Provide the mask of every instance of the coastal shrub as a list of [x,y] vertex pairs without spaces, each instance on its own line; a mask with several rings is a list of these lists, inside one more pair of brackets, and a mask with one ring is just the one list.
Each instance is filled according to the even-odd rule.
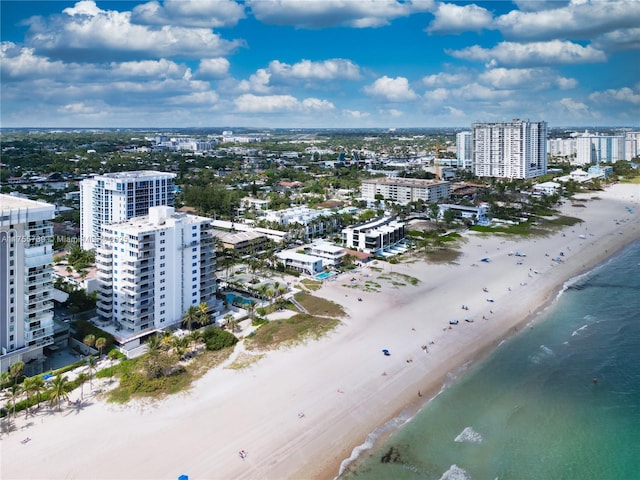
[[336,303],[310,294],[305,292],[300,292],[295,295],[295,299],[308,311],[310,315],[316,316],[333,317],[341,317],[345,315],[345,312],[341,305]]
[[238,338],[230,332],[214,327],[208,327],[203,332],[203,339],[206,346],[206,349],[211,351],[220,350],[234,345],[238,342]]
[[255,326],[264,325],[262,324],[268,323],[268,320],[266,318],[262,317],[255,317],[252,321],[252,325]]

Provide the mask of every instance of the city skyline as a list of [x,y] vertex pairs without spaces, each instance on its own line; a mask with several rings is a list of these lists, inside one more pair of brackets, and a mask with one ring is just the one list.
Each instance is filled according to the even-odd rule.
[[2,127],[186,128],[191,127],[234,126],[286,128],[315,128],[464,127],[478,121],[508,121],[514,117],[547,122],[550,126],[637,125],[640,107],[640,72],[634,67],[640,42],[640,2],[625,0],[593,2],[586,1],[440,2],[429,0],[322,1],[262,0],[169,1],[160,2],[72,1],[29,2],[28,13],[23,2],[3,1],[0,58],[2,112],[0,118]]

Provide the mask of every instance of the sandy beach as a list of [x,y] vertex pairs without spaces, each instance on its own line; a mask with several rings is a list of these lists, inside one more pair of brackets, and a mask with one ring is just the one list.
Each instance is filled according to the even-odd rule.
[[[398,424],[412,415],[445,385],[460,375],[469,364],[483,357],[504,339],[523,328],[535,328],[536,314],[555,298],[565,282],[603,262],[626,245],[640,238],[640,185],[615,185],[600,193],[579,195],[585,202],[565,201],[561,213],[584,221],[548,236],[524,239],[466,232],[461,257],[453,264],[406,263],[393,265],[379,262],[326,282],[316,294],[343,305],[348,315],[340,326],[323,339],[289,349],[272,352],[242,371],[216,367],[185,392],[154,403],[136,401],[126,405],[108,404],[98,396],[89,395],[81,408],[64,407],[61,413],[44,407],[33,417],[18,416],[15,431],[2,435],[0,455],[0,478],[11,479],[177,479],[182,473],[193,479],[334,479],[342,463],[378,427],[395,418]],[[403,280],[402,274],[420,280],[415,286]],[[363,289],[367,281],[379,284],[372,292]],[[243,460],[237,453],[243,449],[248,453]],[[381,349],[389,349],[390,357],[382,354]],[[516,250],[527,257],[515,257]],[[460,324],[448,325],[455,318]]]

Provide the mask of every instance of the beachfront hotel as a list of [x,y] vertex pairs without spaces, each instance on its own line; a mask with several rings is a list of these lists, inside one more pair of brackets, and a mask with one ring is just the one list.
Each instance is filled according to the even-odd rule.
[[214,311],[221,306],[216,298],[215,245],[209,218],[178,212],[171,206],[150,207],[148,216],[133,218],[127,221],[103,226],[100,246],[96,250],[97,277],[99,285],[98,292],[97,312],[101,320],[112,324],[117,341],[127,349],[137,347],[141,338],[155,331],[180,325],[184,313],[190,307],[205,303]]
[[54,342],[54,331],[52,289],[53,231],[54,205],[8,195],[0,194],[0,372],[6,372],[11,364],[21,361],[25,363],[25,375],[33,375],[42,371],[45,359],[43,350]]
[[432,203],[438,202],[439,200],[449,198],[451,189],[450,182],[444,181],[407,178],[389,177],[371,178],[361,181],[361,197],[366,200],[377,200],[376,195],[381,195],[384,200],[389,200],[404,204],[421,200],[425,202]]
[[397,221],[394,217],[384,217],[362,224],[353,226],[343,229],[342,234],[342,241],[345,248],[359,251],[376,255],[384,256],[384,252],[391,252],[402,243],[405,238],[405,223]]
[[129,172],[108,173],[83,180],[80,186],[80,231],[81,247],[86,250],[93,250],[99,245],[102,225],[120,222],[136,217],[147,215],[150,207],[166,205],[174,206],[174,180],[177,174],[154,171],[133,171]]
[[593,163],[612,163],[626,159],[625,149],[626,143],[626,139],[624,135],[612,135],[590,134],[586,132],[576,138],[576,165],[587,165]]
[[532,122],[515,119],[511,122],[481,123],[472,123],[473,145],[473,166],[474,174],[479,177],[487,177],[517,179],[525,179],[537,177],[547,173],[547,122]]

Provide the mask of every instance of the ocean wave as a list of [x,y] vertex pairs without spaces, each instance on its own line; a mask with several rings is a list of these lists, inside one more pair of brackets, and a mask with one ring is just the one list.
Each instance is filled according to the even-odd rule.
[[471,477],[466,470],[463,469],[454,464],[441,476],[439,480],[471,480]]
[[354,461],[355,461],[365,452],[369,450],[374,446],[376,441],[380,436],[389,431],[398,429],[398,428],[411,420],[412,416],[405,414],[401,414],[376,428],[375,430],[368,434],[364,442],[353,449],[350,456],[341,462],[338,475],[334,479],[338,479]]
[[546,360],[555,356],[555,353],[549,348],[544,345],[540,345],[540,351],[532,354],[527,359],[532,363],[539,364]]
[[476,443],[482,443],[483,439],[482,435],[476,431],[471,427],[466,427],[454,440],[455,442]]
[[579,332],[587,328],[588,326],[588,324],[585,324],[573,332],[571,336],[575,336],[578,335]]

